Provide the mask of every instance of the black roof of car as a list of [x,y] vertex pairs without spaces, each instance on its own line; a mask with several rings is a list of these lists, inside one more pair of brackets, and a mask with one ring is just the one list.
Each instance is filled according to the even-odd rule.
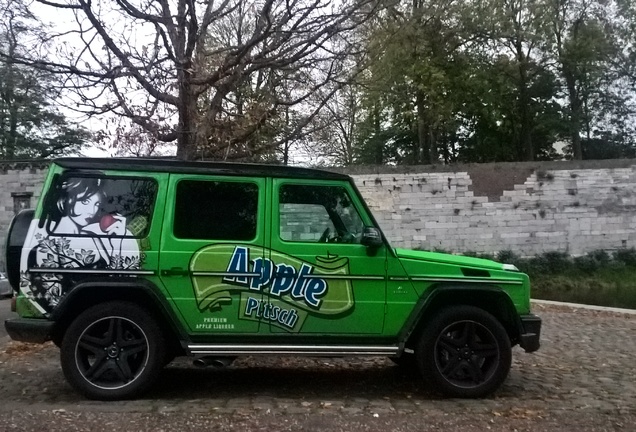
[[169,158],[104,158],[66,157],[53,160],[58,165],[69,170],[113,170],[151,172],[187,173],[198,174],[211,174],[237,176],[271,177],[292,178],[303,178],[352,181],[350,177],[343,174],[315,169],[277,165],[217,162],[195,161],[185,161]]

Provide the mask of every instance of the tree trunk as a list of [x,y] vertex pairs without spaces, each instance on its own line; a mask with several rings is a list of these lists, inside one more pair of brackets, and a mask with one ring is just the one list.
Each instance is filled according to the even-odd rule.
[[[290,141],[291,140],[287,139],[283,142],[283,158],[282,162],[286,167],[289,163],[289,159]],[[290,126],[289,123],[289,108],[285,106],[285,127],[287,130]],[[241,109],[241,115],[242,113],[242,107]]]
[[379,137],[381,136],[380,111],[378,104],[376,103],[373,114],[374,134],[375,137],[373,145],[374,157],[374,163],[377,165],[382,165],[384,162],[383,147],[384,143],[380,141]]
[[432,127],[429,130],[429,160],[430,164],[435,165],[439,163],[439,156],[438,149],[437,134],[435,129],[434,131]]
[[[177,141],[177,158],[184,160],[192,160],[196,159],[197,153],[197,144],[202,145],[204,142],[198,142],[196,130],[197,108],[196,97],[186,75],[180,78],[178,117],[179,115],[178,129],[179,133]],[[185,74],[182,70],[180,74]]]
[[[562,40],[562,29],[557,27],[555,31],[558,53],[561,70],[567,89],[570,112],[570,121],[568,127],[572,144],[573,159],[578,160],[582,160],[582,153],[580,132],[583,115],[582,109],[583,104],[576,88],[577,81],[574,72],[575,66],[569,58],[564,48],[564,44]],[[581,20],[577,20],[570,30],[571,36],[574,40],[578,39],[579,28],[582,23]],[[590,133],[588,128],[588,139]]]
[[[14,65],[10,62],[6,62],[6,77],[4,85],[5,87],[5,101],[7,106],[9,127],[8,134],[5,138],[5,142],[4,155],[5,159],[14,159],[17,140],[18,108],[18,103],[15,96],[16,78],[14,69]],[[9,52],[12,57],[14,55],[15,45],[11,42]]]
[[[6,141],[5,154],[6,159],[15,159],[15,151],[18,138],[17,134],[18,114],[18,109],[17,104],[14,97],[13,97],[10,103],[11,104],[9,109],[10,113],[10,125],[9,134]],[[13,92],[11,92],[11,96],[13,96]]]
[[528,102],[523,100],[524,98],[522,99],[520,110],[521,120],[521,128],[520,132],[521,146],[523,154],[523,160],[528,161],[533,161],[535,157],[535,154],[533,146],[531,133],[532,127],[532,122],[530,116]]
[[417,123],[418,145],[415,157],[415,163],[422,163],[426,164],[430,163],[430,151],[427,130],[427,122],[424,101],[425,94],[421,90],[417,90],[416,98],[417,118]]
[[576,79],[567,66],[564,69],[564,74],[568,91],[568,95],[570,107],[570,123],[569,127],[572,144],[573,158],[575,160],[583,160],[580,132],[582,115],[582,104],[576,88]]
[[517,51],[517,60],[519,64],[519,88],[518,86],[519,96],[520,138],[521,156],[524,161],[534,161],[535,155],[532,140],[532,121],[530,107],[531,98],[528,93],[528,81],[527,60],[523,52],[523,45],[518,41],[516,45]]

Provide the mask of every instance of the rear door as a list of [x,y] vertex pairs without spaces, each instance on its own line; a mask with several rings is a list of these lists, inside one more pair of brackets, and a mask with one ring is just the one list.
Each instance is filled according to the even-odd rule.
[[246,313],[250,306],[247,301],[260,301],[260,292],[247,296],[255,275],[251,263],[255,257],[262,257],[265,238],[267,232],[265,220],[265,180],[261,178],[185,175],[174,175],[170,177],[163,233],[161,242],[160,273],[162,281],[177,309],[188,326],[191,334],[258,334],[260,318],[254,314]]

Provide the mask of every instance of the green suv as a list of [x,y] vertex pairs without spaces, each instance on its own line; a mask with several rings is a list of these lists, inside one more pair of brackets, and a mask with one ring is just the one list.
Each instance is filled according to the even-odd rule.
[[70,385],[91,399],[116,399],[136,397],[151,385],[165,365],[178,355],[192,356],[198,365],[226,365],[240,355],[383,356],[415,367],[443,393],[458,397],[482,397],[496,390],[506,378],[511,365],[511,347],[518,344],[529,352],[538,350],[541,320],[530,312],[530,287],[528,277],[511,265],[453,255],[391,248],[350,177],[318,170],[277,166],[192,162],[172,160],[62,158],[52,162],[37,209],[19,213],[11,224],[6,251],[9,282],[17,292],[16,307],[20,317],[4,323],[12,339],[30,342],[52,341],[60,347],[62,369]]

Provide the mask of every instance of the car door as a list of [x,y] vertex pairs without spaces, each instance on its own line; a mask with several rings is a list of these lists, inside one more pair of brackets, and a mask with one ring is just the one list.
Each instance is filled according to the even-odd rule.
[[249,299],[260,300],[260,292],[250,293],[251,280],[258,275],[253,273],[251,263],[254,257],[263,255],[263,247],[267,232],[265,217],[265,180],[261,178],[171,174],[168,192],[169,199],[165,212],[164,230],[162,234],[160,264],[162,282],[192,334],[258,334],[260,318],[247,312]]
[[272,279],[269,289],[263,300],[264,306],[261,315],[269,324],[273,333],[317,334],[334,335],[379,334],[383,331],[386,293],[386,269],[387,249],[384,245],[373,249],[360,244],[363,227],[373,225],[351,185],[345,182],[274,179],[272,183],[272,227],[269,257]]

